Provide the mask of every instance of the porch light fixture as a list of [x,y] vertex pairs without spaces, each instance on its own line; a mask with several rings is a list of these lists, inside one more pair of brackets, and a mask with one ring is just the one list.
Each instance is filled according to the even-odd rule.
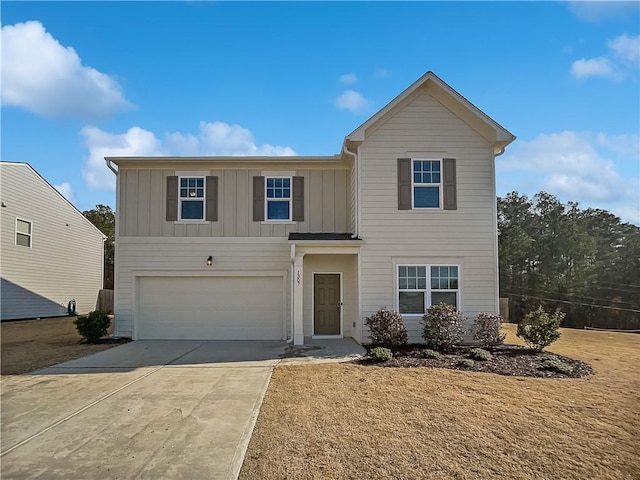
[[207,258],[206,265],[208,266],[212,266],[213,261],[213,257],[211,255]]

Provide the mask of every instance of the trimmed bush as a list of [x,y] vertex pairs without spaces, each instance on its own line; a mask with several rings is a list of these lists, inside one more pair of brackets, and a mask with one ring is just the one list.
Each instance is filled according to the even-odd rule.
[[474,322],[473,330],[474,334],[474,340],[480,343],[484,347],[494,347],[503,344],[506,334],[501,331],[501,326],[503,322],[503,318],[499,315],[482,312],[477,317]]
[[423,317],[422,322],[422,337],[430,348],[438,350],[447,350],[462,342],[464,330],[463,325],[467,318],[453,306],[442,303],[439,304],[431,306]]
[[520,324],[517,325],[517,336],[527,343],[528,346],[534,350],[541,351],[546,347],[560,338],[560,334],[558,330],[566,314],[557,309],[553,314],[547,314],[541,306],[538,309],[527,314]]
[[370,350],[368,354],[369,359],[377,363],[379,363],[391,360],[393,358],[393,354],[391,350],[387,348],[381,347],[377,347]]
[[111,321],[107,313],[102,311],[94,311],[86,315],[80,316],[73,321],[80,336],[86,339],[87,342],[92,343],[98,343],[101,338],[106,335],[111,322]]
[[562,374],[569,374],[572,372],[572,368],[568,365],[560,360],[556,358],[550,358],[543,361],[542,365],[542,369],[551,371]]
[[491,353],[486,350],[479,348],[474,348],[469,351],[469,357],[475,360],[482,361],[487,361],[491,359],[492,357]]
[[408,336],[407,331],[401,316],[398,312],[392,311],[388,311],[384,308],[379,310],[374,314],[366,318],[364,323],[369,328],[371,340],[373,344],[381,345],[388,348],[396,349],[401,346],[406,345],[408,340]]
[[456,362],[456,365],[466,368],[473,368],[475,364],[474,360],[470,359],[461,359]]
[[442,356],[441,355],[440,353],[431,349],[423,349],[420,351],[420,355],[422,358],[429,359],[438,359]]

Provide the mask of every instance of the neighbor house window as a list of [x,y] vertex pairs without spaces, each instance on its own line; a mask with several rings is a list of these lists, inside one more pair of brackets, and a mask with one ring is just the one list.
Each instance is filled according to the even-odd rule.
[[16,219],[16,236],[15,243],[20,246],[31,247],[32,228],[32,223],[21,219]]
[[441,160],[412,160],[412,186],[413,208],[440,208],[441,204]]
[[444,266],[412,265],[410,266],[398,266],[398,308],[400,313],[407,314],[423,315],[428,307],[440,303],[445,303],[459,308],[459,266]]
[[204,177],[179,177],[179,220],[205,220],[204,206],[205,192],[205,181]]
[[266,214],[265,216],[267,220],[276,220],[287,221],[291,220],[291,177],[266,177],[266,200],[265,204]]

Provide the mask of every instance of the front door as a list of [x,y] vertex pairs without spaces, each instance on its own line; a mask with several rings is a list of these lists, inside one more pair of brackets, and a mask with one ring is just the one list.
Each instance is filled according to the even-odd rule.
[[339,335],[341,331],[340,325],[341,319],[340,278],[340,274],[314,274],[314,335]]

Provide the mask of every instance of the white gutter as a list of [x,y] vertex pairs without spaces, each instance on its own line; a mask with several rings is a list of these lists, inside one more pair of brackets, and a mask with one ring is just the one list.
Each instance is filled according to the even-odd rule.
[[118,175],[118,170],[113,167],[112,160],[107,158],[105,158],[105,161],[108,168],[116,175]]
[[357,153],[352,152],[347,149],[346,142],[346,138],[343,147],[343,152],[344,154],[352,156],[354,160],[353,169],[354,167],[356,177],[355,186],[354,199],[355,197],[354,220],[354,233],[352,234],[352,238],[359,238],[358,210],[359,206],[358,204],[359,200],[358,191],[360,179],[359,178],[358,157]]

